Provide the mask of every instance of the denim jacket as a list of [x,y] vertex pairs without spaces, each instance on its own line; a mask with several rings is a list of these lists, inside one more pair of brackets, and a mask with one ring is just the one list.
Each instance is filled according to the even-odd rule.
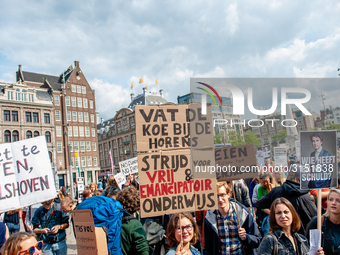
[[[277,230],[271,233],[276,236],[276,237],[278,241],[278,255],[291,254],[297,254],[294,249],[294,247],[292,243],[282,230]],[[273,254],[274,246],[274,239],[271,235],[270,232],[269,234],[265,235],[258,249],[257,253],[263,255],[268,255]],[[297,233],[293,233],[293,236],[295,240],[296,244],[296,249],[298,249],[298,254],[303,255],[307,255],[309,252],[309,248],[310,250],[309,244],[306,238],[302,235]]]
[[[201,255],[200,253],[194,246],[190,245],[190,251],[191,251],[193,255]],[[170,249],[166,254],[167,255],[175,255],[177,247],[174,247]]]

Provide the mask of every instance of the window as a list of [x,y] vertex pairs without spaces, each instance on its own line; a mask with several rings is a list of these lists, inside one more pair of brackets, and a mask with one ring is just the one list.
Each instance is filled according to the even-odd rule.
[[85,141],[80,141],[80,146],[81,152],[85,152]]
[[29,98],[29,102],[33,102],[34,100],[34,95],[32,94],[28,94]]
[[73,129],[73,131],[74,137],[78,137],[78,126],[74,126]]
[[70,98],[72,99],[72,107],[76,107],[76,97],[75,97]]
[[131,117],[130,119],[130,123],[134,123],[134,117]]
[[8,110],[4,110],[4,121],[10,121],[11,120],[10,115],[10,111]]
[[12,111],[12,121],[18,122],[18,111]]
[[77,98],[78,102],[78,107],[82,107],[82,98]]
[[83,126],[79,126],[79,135],[80,137],[84,137],[84,127]]
[[86,87],[84,85],[82,88],[82,94],[86,94]]
[[19,141],[19,132],[15,130],[12,132],[12,140],[13,142],[18,141]]
[[50,114],[48,113],[44,113],[44,123],[50,123]]
[[37,112],[33,112],[33,122],[35,123],[39,123],[39,113]]
[[88,108],[88,102],[87,98],[83,98],[83,106],[84,108]]
[[73,142],[71,141],[69,141],[69,146],[70,152],[73,152]]
[[77,92],[76,89],[76,85],[72,85],[72,92],[76,93]]
[[92,128],[92,137],[95,137],[96,133],[96,132],[95,128]]
[[13,100],[13,92],[9,91],[7,92],[8,100]]
[[96,151],[96,142],[93,142],[92,145],[93,151]]
[[118,138],[118,144],[121,145],[122,145],[122,138]]
[[84,112],[84,122],[89,122],[89,116],[88,112]]
[[87,160],[88,166],[92,166],[92,157],[91,156],[87,156]]
[[54,98],[56,107],[57,106],[61,105],[60,104],[60,99],[59,95],[55,95]]
[[86,151],[91,151],[91,142],[90,141],[86,141]]
[[114,164],[118,164],[119,163],[118,158],[119,157],[115,157],[114,160]]
[[79,116],[78,120],[79,122],[83,122],[83,112],[78,112],[78,118]]
[[31,112],[25,112],[26,120],[26,122],[32,122],[32,117]]
[[81,93],[81,86],[79,85],[77,85],[77,93]]
[[26,131],[26,139],[27,139],[34,137],[32,136],[32,132],[30,131]]
[[68,126],[68,135],[71,137],[73,134],[72,126]]
[[55,112],[55,119],[56,121],[60,121],[60,112],[61,111],[57,110]]
[[62,142],[57,142],[57,152],[60,153],[62,152]]
[[72,121],[76,122],[77,120],[77,112],[73,111],[72,114]]
[[119,150],[120,154],[123,154],[123,148],[121,147],[119,147]]
[[71,157],[71,166],[74,167],[74,157]]
[[90,127],[86,126],[85,129],[85,135],[86,137],[90,137]]
[[94,156],[93,161],[94,166],[97,166],[97,157],[95,157]]
[[132,134],[132,141],[136,141],[136,134]]
[[112,146],[114,147],[118,146],[116,144],[116,140],[113,140],[112,142]]
[[79,141],[74,141],[74,150],[75,152],[79,152]]
[[91,123],[94,123],[94,114],[91,114]]
[[45,138],[47,143],[51,143],[51,133],[48,131],[46,131],[45,134]]
[[67,121],[71,121],[71,111],[67,111]]
[[65,98],[65,102],[66,106],[70,106],[70,96],[66,96]]
[[90,105],[90,109],[93,109],[94,107],[93,100],[89,100]]
[[120,159],[120,161],[124,161],[124,156],[121,156]]
[[62,135],[61,126],[56,126],[56,135],[57,137],[61,137]]
[[20,89],[16,89],[15,96],[16,96],[16,100],[20,100],[19,101],[21,100],[21,96]]
[[5,143],[10,143],[11,141],[11,132],[8,130],[7,129],[4,133],[4,139]]

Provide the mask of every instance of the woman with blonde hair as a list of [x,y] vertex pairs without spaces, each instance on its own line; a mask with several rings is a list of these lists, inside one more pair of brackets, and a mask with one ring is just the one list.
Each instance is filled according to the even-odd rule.
[[[327,200],[327,210],[325,214],[321,217],[322,233],[322,243],[321,245],[327,255],[340,254],[340,189],[331,189],[328,195]],[[317,229],[317,218],[315,215],[307,226],[306,235],[309,240],[309,235],[310,229]]]
[[43,241],[37,242],[35,234],[24,232],[19,232],[10,236],[2,247],[1,252],[2,255],[17,255],[22,254],[27,255],[35,255],[42,254]]

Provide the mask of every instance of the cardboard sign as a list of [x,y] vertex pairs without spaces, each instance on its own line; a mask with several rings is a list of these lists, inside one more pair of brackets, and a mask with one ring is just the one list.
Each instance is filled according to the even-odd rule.
[[107,246],[106,235],[104,231],[101,227],[95,227],[94,224],[92,213],[90,210],[77,210],[72,212],[74,224],[74,229],[76,237],[77,249],[78,254],[87,255],[107,255],[108,253]]
[[138,173],[138,162],[137,157],[136,157],[123,161],[119,162],[120,169],[123,174],[126,175],[137,173]]
[[118,172],[115,176],[114,174],[114,177],[120,189],[122,190],[122,185],[125,184],[126,180],[126,176],[121,172],[119,174]]
[[263,151],[257,151],[257,156],[256,154],[258,165],[261,166],[265,166],[264,154]]
[[275,166],[283,167],[287,167],[288,166],[287,159],[287,149],[284,147],[274,147],[274,156]]
[[141,128],[136,129],[137,143],[137,152],[147,151],[183,149],[198,148],[208,147],[213,148],[213,134],[212,125],[211,106],[209,105],[207,109],[208,114],[205,116],[202,115],[200,105],[192,105],[146,105],[136,106],[136,120],[137,126]]
[[20,208],[51,199],[56,197],[56,190],[45,138],[44,136],[42,136],[11,143],[0,144],[0,160],[1,164],[0,179],[0,212],[16,209]]
[[234,146],[230,146],[219,148],[215,148],[215,155],[216,171],[217,179],[222,180],[235,180],[249,178],[253,178],[258,176],[259,168],[256,163],[256,158],[254,146],[253,144],[248,144],[244,145]]
[[299,167],[300,167],[300,188],[305,190],[312,189],[335,188],[338,186],[337,180],[338,178],[337,159],[336,130],[330,131],[300,131],[300,151],[301,159]]

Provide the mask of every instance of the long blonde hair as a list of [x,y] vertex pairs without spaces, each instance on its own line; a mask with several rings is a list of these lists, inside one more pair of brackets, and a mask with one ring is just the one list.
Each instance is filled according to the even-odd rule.
[[19,253],[22,247],[21,248],[21,243],[26,240],[32,237],[36,238],[36,235],[31,233],[23,232],[19,232],[11,235],[6,241],[3,246],[1,250],[1,254],[4,255],[15,255]]
[[330,213],[328,209],[328,201],[331,193],[336,193],[340,195],[340,189],[331,189],[327,197],[327,209],[324,215],[324,216],[329,217],[330,215]]

